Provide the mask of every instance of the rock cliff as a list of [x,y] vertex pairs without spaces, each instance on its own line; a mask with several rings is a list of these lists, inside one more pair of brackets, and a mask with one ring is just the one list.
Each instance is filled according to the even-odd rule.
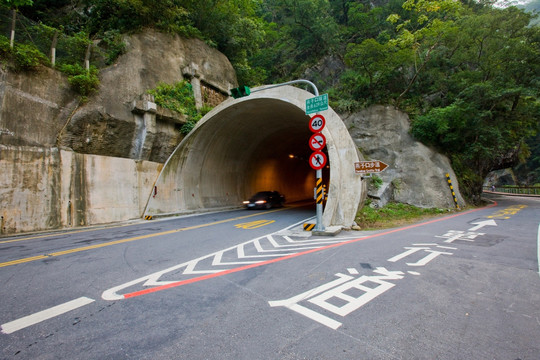
[[390,106],[373,106],[355,113],[345,114],[341,116],[358,148],[367,160],[380,160],[389,165],[387,169],[376,175],[382,179],[382,184],[375,186],[373,180],[368,188],[368,196],[372,198],[375,205],[382,206],[389,201],[394,201],[424,207],[454,208],[454,201],[446,177],[446,173],[450,174],[456,192],[458,203],[463,205],[464,201],[460,194],[456,178],[448,159],[444,156],[414,140],[409,133],[409,120],[407,115]]
[[155,88],[161,81],[170,84],[184,80],[191,82],[199,107],[204,102],[211,105],[216,105],[227,97],[229,90],[237,85],[235,72],[227,58],[221,53],[197,39],[185,39],[178,37],[150,30],[125,38],[127,52],[118,59],[117,63],[101,71],[99,91],[75,111],[59,138],[61,145],[82,153],[164,162],[183,137],[178,130],[185,121],[184,117],[164,109],[145,108],[149,100],[145,95],[147,90]]

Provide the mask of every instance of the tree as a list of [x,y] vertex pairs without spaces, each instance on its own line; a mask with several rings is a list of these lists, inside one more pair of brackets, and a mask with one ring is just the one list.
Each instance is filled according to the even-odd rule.
[[268,70],[270,76],[274,81],[287,80],[296,77],[307,67],[314,64],[320,58],[331,53],[338,48],[338,26],[332,15],[332,10],[327,0],[265,0],[259,13],[271,27],[270,37],[263,51],[253,56],[253,61],[257,64],[266,64],[269,57],[273,59]]
[[396,106],[399,106],[400,102],[411,89],[418,79],[422,72],[424,72],[433,52],[442,45],[445,38],[453,37],[457,29],[454,24],[454,20],[460,13],[463,9],[460,3],[453,0],[408,0],[404,2],[402,8],[409,12],[407,18],[403,18],[398,14],[392,14],[386,19],[390,22],[396,25],[398,36],[389,42],[401,48],[408,48],[414,51],[415,61],[413,71],[407,80],[403,90],[396,99]]
[[0,4],[12,9],[12,22],[10,40],[10,47],[13,48],[14,44],[15,31],[16,19],[17,9],[21,6],[30,6],[34,3],[33,2],[32,0],[0,0]]
[[439,94],[438,99],[426,113],[416,118],[413,123],[412,132],[417,138],[440,149],[451,157],[454,167],[459,176],[466,194],[473,198],[481,193],[483,180],[490,171],[512,167],[529,155],[529,149],[526,140],[536,134],[540,112],[539,90],[540,78],[540,27],[528,27],[531,16],[516,8],[509,8],[504,10],[492,9],[479,15],[471,14],[458,20],[459,37],[445,43],[446,48],[453,49],[444,69],[448,76],[430,87]]
[[412,65],[413,57],[413,53],[408,49],[401,48],[390,42],[382,44],[374,39],[368,39],[359,44],[351,44],[347,47],[347,51],[345,57],[346,64],[360,75],[358,79],[357,87],[356,91],[358,95],[370,100],[370,102],[388,102],[399,89],[393,86],[404,82],[402,67]]
[[191,22],[202,34],[205,39],[228,57],[235,68],[240,82],[245,83],[256,83],[259,79],[257,72],[253,70],[248,60],[257,52],[265,40],[265,30],[264,21],[256,14],[259,7],[259,1],[245,0],[187,0],[182,2],[189,13],[188,17]]

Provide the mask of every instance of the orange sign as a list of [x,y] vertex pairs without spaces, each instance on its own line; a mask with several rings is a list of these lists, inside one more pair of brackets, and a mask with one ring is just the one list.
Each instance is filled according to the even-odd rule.
[[355,167],[355,172],[358,173],[374,173],[384,171],[388,166],[389,165],[381,161],[375,160],[372,161],[366,161],[356,162],[354,163]]

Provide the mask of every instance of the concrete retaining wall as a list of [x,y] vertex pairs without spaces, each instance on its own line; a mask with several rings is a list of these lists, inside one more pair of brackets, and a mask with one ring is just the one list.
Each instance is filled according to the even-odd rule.
[[47,148],[23,146],[10,146],[0,145],[0,234],[4,235],[32,231],[118,222],[141,217],[162,164],[148,161],[136,161],[129,159],[82,154],[56,148]]

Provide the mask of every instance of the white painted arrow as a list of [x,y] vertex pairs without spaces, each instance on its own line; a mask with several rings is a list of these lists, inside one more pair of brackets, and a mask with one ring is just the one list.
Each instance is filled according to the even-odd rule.
[[478,225],[469,229],[469,231],[474,231],[479,229],[485,226],[497,226],[496,222],[494,220],[490,219],[491,220],[486,220],[478,222],[472,223],[473,224]]

